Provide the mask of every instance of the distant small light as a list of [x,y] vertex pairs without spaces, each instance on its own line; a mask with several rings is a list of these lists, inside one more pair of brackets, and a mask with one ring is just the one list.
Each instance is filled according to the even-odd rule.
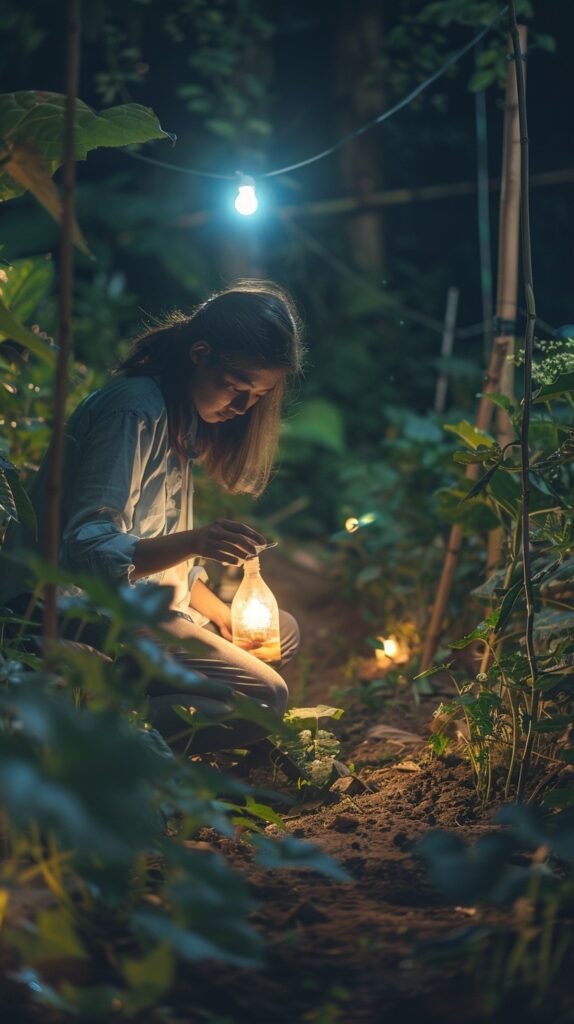
[[255,189],[255,183],[245,183],[238,186],[238,193],[235,202],[235,208],[238,213],[243,216],[252,216],[257,210],[259,205]]
[[374,513],[366,513],[360,517],[359,524],[362,526],[369,525],[375,522],[378,516]]
[[355,517],[348,517],[345,522],[345,530],[351,533],[356,531],[359,527],[359,520]]

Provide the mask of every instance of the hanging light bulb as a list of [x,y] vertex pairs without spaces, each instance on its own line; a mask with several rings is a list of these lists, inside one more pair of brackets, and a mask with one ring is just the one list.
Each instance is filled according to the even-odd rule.
[[235,200],[235,208],[236,212],[243,216],[252,216],[257,210],[259,205],[256,193],[254,179],[250,177],[243,177],[238,187],[238,193]]

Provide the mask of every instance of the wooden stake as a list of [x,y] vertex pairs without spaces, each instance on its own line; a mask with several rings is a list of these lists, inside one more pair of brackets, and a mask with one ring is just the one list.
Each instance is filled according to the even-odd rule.
[[[505,334],[504,321],[515,322],[517,310],[518,238],[520,191],[520,136],[517,127],[517,113],[516,64],[513,59],[509,64],[507,83],[504,129],[503,177],[499,234],[499,261],[497,295],[497,309],[498,325],[475,421],[477,429],[489,431],[495,406],[487,397],[489,393],[502,391],[508,384],[504,376],[508,363],[507,358],[515,334]],[[445,613],[462,543],[462,531],[459,524],[454,524],[449,536],[441,575],[425,641],[420,670],[425,671],[430,667],[439,643]],[[473,463],[466,468],[465,478],[472,481],[478,478],[480,466]],[[526,27],[520,26],[521,44],[524,50],[526,41]],[[513,53],[512,41],[508,50]],[[514,82],[511,89],[510,78]]]
[[[47,561],[54,566],[58,565],[60,533],[60,514],[63,464],[65,410],[68,385],[68,373],[72,336],[72,300],[74,263],[73,234],[75,191],[74,117],[79,75],[79,0],[67,0],[67,39],[66,98],[63,143],[63,180],[59,298],[59,350],[55,385],[50,474],[47,486],[44,555]],[[56,585],[48,584],[44,592],[43,637],[49,643],[57,638]]]
[[[521,153],[516,74],[512,40],[509,40],[503,138],[502,175],[502,186],[500,204],[496,321],[499,332],[503,328],[508,340],[507,358],[503,369],[500,391],[510,399],[514,400],[514,366],[510,359],[515,350],[515,328],[517,313],[519,262],[518,258],[520,209],[520,161]],[[500,527],[488,533],[486,576],[493,573],[501,562],[504,530]],[[501,448],[515,439],[513,424],[505,410],[498,408],[496,412],[497,438]],[[520,26],[519,31],[521,50],[526,53],[527,26]]]
[[[457,287],[452,286],[448,288],[445,314],[444,327],[441,346],[441,358],[446,361],[452,354],[454,342],[459,295],[460,293]],[[443,364],[438,376],[436,385],[434,405],[435,412],[442,413],[445,407],[448,384],[448,377],[445,364]]]

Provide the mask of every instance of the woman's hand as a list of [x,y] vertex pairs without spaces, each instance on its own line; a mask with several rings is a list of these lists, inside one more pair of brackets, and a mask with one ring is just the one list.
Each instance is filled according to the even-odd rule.
[[245,524],[225,519],[220,519],[192,531],[192,542],[190,546],[194,555],[207,559],[212,559],[225,564],[240,564],[247,559],[256,555],[262,546],[268,544],[265,537]]
[[267,545],[265,537],[245,524],[222,519],[195,530],[178,531],[172,534],[140,539],[136,545],[133,556],[134,567],[131,578],[135,580],[164,571],[180,563],[196,556],[221,562],[225,564],[240,564],[247,559],[256,555]]

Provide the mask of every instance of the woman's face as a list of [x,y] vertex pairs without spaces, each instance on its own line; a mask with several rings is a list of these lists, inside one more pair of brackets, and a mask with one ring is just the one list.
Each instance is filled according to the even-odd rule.
[[218,366],[212,366],[209,362],[210,347],[206,342],[197,342],[190,349],[190,358],[195,365],[191,385],[191,397],[198,415],[204,422],[214,424],[226,421],[245,414],[286,375],[284,369],[238,369],[228,370]]

